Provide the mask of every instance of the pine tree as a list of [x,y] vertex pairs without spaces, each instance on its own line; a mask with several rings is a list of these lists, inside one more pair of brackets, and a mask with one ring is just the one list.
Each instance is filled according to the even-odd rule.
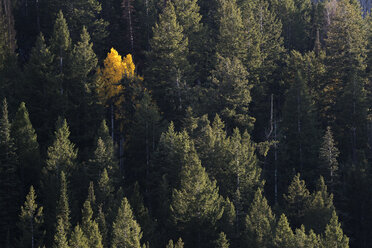
[[43,11],[47,11],[46,17],[52,18],[61,10],[66,17],[67,22],[71,28],[71,34],[73,39],[76,40],[78,37],[82,26],[86,26],[88,30],[92,35],[93,41],[96,49],[100,51],[108,34],[106,30],[108,23],[101,16],[102,7],[98,0],[80,0],[72,1],[70,0],[61,2],[57,0],[52,0],[48,5],[44,7]]
[[[41,33],[37,38],[34,46],[31,51],[29,60],[25,67],[25,74],[27,79],[23,85],[24,89],[25,102],[27,102],[28,109],[34,118],[31,119],[32,122],[36,130],[40,144],[44,144],[49,138],[49,131],[53,128],[55,121],[62,110],[60,102],[62,102],[59,85],[56,77],[54,61],[54,55],[46,45],[44,37]],[[48,108],[44,108],[43,106],[48,106]]]
[[[346,83],[352,85],[355,83],[364,82],[365,78],[367,40],[367,32],[365,22],[363,19],[359,4],[355,1],[349,1],[343,0],[341,1],[331,1],[327,3],[325,8],[328,13],[326,20],[327,36],[325,40],[325,49],[327,56],[326,60],[327,76],[325,80],[327,83],[323,89],[323,96],[327,101],[328,105],[322,110],[328,125],[332,125],[335,121],[339,117],[335,109],[335,104],[339,104],[341,108],[344,99],[339,97],[342,93]],[[337,126],[333,126],[334,131],[338,133]],[[344,150],[340,147],[341,153]]]
[[72,231],[71,237],[69,241],[69,246],[72,248],[88,248],[91,246],[89,246],[87,237],[84,235],[83,231],[80,227],[79,225],[76,225],[73,232]]
[[80,35],[80,39],[74,46],[71,57],[71,74],[69,75],[69,79],[66,85],[66,89],[69,97],[68,108],[68,115],[72,129],[72,133],[78,145],[85,147],[92,142],[96,130],[92,127],[98,126],[97,115],[101,114],[103,109],[97,103],[97,96],[95,88],[96,77],[95,73],[98,62],[97,56],[93,50],[93,44],[91,41],[90,36],[86,28],[84,26]]
[[56,232],[54,236],[54,239],[53,248],[68,248],[70,247],[68,244],[67,238],[67,234],[64,228],[65,228],[65,223],[63,223],[63,219],[62,218],[58,218]]
[[[68,72],[66,64],[68,65],[68,60],[70,59],[72,47],[69,29],[66,20],[63,15],[61,9],[57,15],[57,17],[53,29],[53,31],[50,43],[51,45],[51,50],[55,56],[55,59],[54,63],[59,73],[60,80],[64,80],[64,74]],[[63,94],[63,90],[65,89],[64,85],[61,85],[61,94]]]
[[21,177],[24,189],[28,188],[32,185],[38,185],[40,177],[40,170],[41,172],[40,163],[40,155],[39,146],[36,133],[33,127],[29,118],[29,114],[27,110],[24,102],[22,102],[19,107],[13,122],[11,132],[12,130],[12,136],[14,139],[16,150],[17,155],[21,166]]
[[[68,195],[67,190],[67,182],[66,177],[64,172],[62,171],[60,175],[60,186],[59,184],[60,192],[59,199],[57,205],[56,214],[57,224],[59,229],[59,225],[62,225],[63,225],[63,232],[68,236],[71,227],[70,220],[70,212]],[[61,224],[59,222],[59,220],[62,220]]]
[[[1,238],[0,245],[7,240],[6,235],[8,233],[14,233],[14,228],[17,218],[17,208],[20,204],[20,195],[21,191],[18,166],[18,159],[16,153],[14,140],[11,134],[11,124],[8,115],[8,105],[6,99],[4,99],[1,107],[0,130],[0,236]],[[10,243],[13,239],[13,235],[7,238]]]
[[158,108],[152,100],[150,95],[148,92],[144,92],[143,96],[135,110],[134,119],[131,129],[128,143],[128,154],[130,166],[128,166],[127,175],[135,175],[134,179],[138,180],[141,186],[147,189],[148,185],[150,169],[150,164],[153,158],[157,143],[164,128]]
[[302,222],[303,224],[303,219],[307,210],[309,206],[310,200],[310,193],[306,187],[305,181],[300,179],[300,175],[298,172],[294,177],[291,183],[288,188],[288,193],[285,195],[283,195],[286,203],[286,212],[291,224],[295,227],[299,227]]
[[101,204],[98,208],[97,218],[96,218],[99,229],[102,236],[102,243],[104,247],[108,247],[109,240],[108,239],[108,227],[106,222],[106,218],[104,213],[102,209],[102,205]]
[[249,83],[247,79],[247,72],[240,60],[235,57],[232,58],[219,56],[215,70],[212,71],[211,81],[216,89],[212,90],[213,98],[211,103],[210,110],[214,110],[214,113],[218,113],[224,120],[228,128],[226,128],[230,131],[235,127],[239,127],[242,131],[245,130],[251,131],[252,130],[255,119],[249,115],[249,105],[251,101],[250,90],[252,86]]
[[319,138],[317,130],[317,122],[315,108],[314,104],[310,96],[308,88],[304,82],[303,77],[299,70],[294,77],[294,81],[287,92],[283,113],[283,122],[282,127],[284,136],[283,145],[284,152],[283,156],[286,163],[285,167],[281,170],[287,170],[287,173],[293,170],[297,171],[309,176],[313,173],[312,167],[318,160],[317,154],[318,152]]
[[224,58],[228,58],[232,61],[236,59],[244,62],[247,50],[247,43],[245,39],[246,37],[244,34],[244,26],[242,21],[241,12],[235,0],[217,0],[218,7],[216,15],[218,29],[219,27],[216,48],[216,53]]
[[92,210],[90,202],[88,198],[84,203],[83,209],[82,212],[82,230],[88,241],[88,246],[92,248],[103,248],[102,239],[97,222],[93,219],[93,210]]
[[247,245],[255,247],[271,247],[273,240],[272,233],[274,229],[275,221],[275,216],[272,211],[266,199],[262,194],[261,189],[258,189],[255,195],[249,211],[245,219]]
[[345,248],[349,247],[349,239],[345,234],[344,236],[343,232],[341,228],[341,224],[338,222],[338,218],[337,215],[335,211],[333,211],[332,216],[329,223],[326,227],[324,234],[322,237],[322,246],[325,247],[338,247]]
[[75,149],[75,145],[69,140],[70,132],[67,123],[66,119],[65,119],[57,123],[57,128],[55,132],[55,139],[52,146],[49,147],[47,153],[46,169],[48,173],[56,174],[59,175],[60,171],[64,171],[68,177],[75,168],[75,161],[77,157],[77,149]]
[[306,227],[315,231],[315,233],[319,234],[323,232],[332,215],[332,213],[335,209],[333,202],[333,194],[329,194],[327,191],[327,187],[325,183],[324,179],[321,175],[317,183],[316,191],[312,194],[311,198],[312,198],[308,209],[306,215],[305,219],[305,223],[304,223]]
[[137,248],[141,248],[140,241],[142,237],[142,233],[140,227],[134,218],[131,208],[127,199],[123,198],[115,220],[113,224],[112,236],[111,247],[114,248],[122,247]]
[[289,247],[294,247],[293,240],[294,242],[294,235],[292,230],[285,215],[283,214],[282,213],[278,222],[275,230],[274,241],[274,246],[279,248],[282,247],[291,248]]
[[219,235],[218,239],[216,241],[216,248],[229,248],[230,245],[225,234],[222,231]]
[[284,43],[286,48],[290,49],[294,49],[300,51],[305,51],[310,48],[310,44],[311,18],[312,5],[310,0],[289,0],[281,1],[275,0],[271,2],[272,7],[277,14],[283,25],[283,30],[282,34],[284,38]]
[[332,186],[334,182],[334,178],[337,177],[338,163],[337,159],[339,155],[339,151],[337,147],[333,138],[333,134],[330,127],[328,126],[324,136],[323,135],[323,139],[321,147],[319,153],[319,155],[321,163],[321,171],[322,173],[330,184]]
[[[154,35],[150,42],[151,50],[148,54],[149,68],[152,68],[146,72],[145,77],[148,88],[152,90],[154,99],[162,111],[168,115],[167,117],[173,119],[175,114],[181,110],[185,104],[183,99],[185,84],[188,74],[189,67],[187,59],[188,53],[188,39],[184,35],[182,26],[178,22],[174,6],[172,1],[167,1],[166,7],[164,8],[163,13],[159,15],[159,20],[153,28]],[[171,105],[173,108],[169,109]]]
[[[216,223],[222,216],[223,212],[222,197],[219,195],[215,180],[210,180],[196,153],[196,152],[192,144],[190,152],[186,157],[186,162],[183,166],[180,173],[180,186],[176,189],[173,190],[172,199],[170,209],[173,222],[177,225],[177,229],[186,229],[188,234],[191,237],[199,237],[194,241],[196,246],[200,247],[201,242],[208,242],[207,238],[210,234],[209,230],[213,230]],[[207,240],[201,240],[202,237]]]
[[43,207],[37,205],[36,200],[37,196],[32,185],[28,194],[26,197],[26,200],[23,206],[21,206],[21,212],[19,218],[20,220],[18,225],[21,231],[21,236],[19,240],[19,246],[22,247],[32,247],[32,248],[41,246],[43,242],[44,230],[43,232],[42,226],[44,221],[43,216]]

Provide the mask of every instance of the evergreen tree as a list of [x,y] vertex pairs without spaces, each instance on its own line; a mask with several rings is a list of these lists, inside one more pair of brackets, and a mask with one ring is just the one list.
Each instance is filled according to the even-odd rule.
[[99,1],[95,0],[82,0],[72,1],[70,0],[61,2],[57,0],[52,0],[43,9],[43,11],[47,12],[46,16],[53,19],[56,14],[61,10],[66,17],[67,22],[71,28],[72,33],[72,37],[76,40],[78,37],[82,26],[86,26],[88,30],[92,35],[93,41],[97,50],[101,50],[104,43],[105,39],[108,35],[106,29],[108,24],[105,20],[101,18],[102,7]]
[[114,248],[120,247],[139,248],[141,247],[140,242],[141,237],[142,239],[142,233],[140,227],[134,218],[132,210],[127,199],[123,198],[115,220],[113,224],[112,236],[111,247]]
[[67,123],[66,119],[58,121],[61,123],[57,123],[57,128],[55,132],[55,139],[52,146],[49,147],[47,152],[46,169],[47,174],[55,174],[59,175],[60,172],[63,171],[65,172],[67,176],[70,176],[72,171],[75,169],[75,163],[77,156],[77,149],[75,149],[75,145],[69,140],[70,132]]
[[275,230],[274,241],[274,246],[279,248],[282,247],[288,247],[286,248],[294,247],[293,240],[294,242],[294,235],[292,230],[285,215],[283,214],[282,213],[278,222]]
[[[7,239],[6,237],[7,233],[12,234],[14,233],[14,228],[17,218],[17,206],[19,206],[21,189],[20,184],[18,165],[18,159],[16,153],[14,140],[11,134],[11,124],[8,115],[8,107],[6,99],[4,99],[1,107],[0,130],[0,235],[1,239],[0,244],[4,243]],[[9,242],[13,239],[13,235],[7,238]]]
[[[367,43],[366,26],[361,13],[358,1],[344,1],[329,1],[326,5],[325,9],[329,13],[326,17],[327,37],[325,40],[325,50],[327,55],[326,62],[327,74],[323,97],[329,103],[323,111],[328,126],[338,120],[338,115],[335,109],[335,104],[339,103],[341,108],[344,99],[339,98],[347,82],[352,85],[365,80],[365,65]],[[337,126],[333,126],[335,132],[338,133]],[[341,153],[344,150],[340,146]]]
[[216,248],[229,248],[230,245],[225,234],[222,231],[219,235],[218,239],[216,241]]
[[98,208],[97,218],[96,218],[99,229],[102,236],[102,243],[104,247],[109,247],[108,232],[108,227],[106,222],[106,218],[104,213],[102,209],[102,205],[101,204]]
[[338,163],[337,159],[339,155],[339,151],[337,147],[333,138],[333,134],[330,127],[328,126],[325,134],[323,137],[322,145],[321,145],[319,154],[321,165],[321,171],[324,176],[324,177],[328,179],[327,182],[332,186],[334,182],[334,178],[337,177]]
[[64,228],[65,228],[65,223],[63,223],[63,219],[62,218],[58,218],[56,232],[54,236],[54,239],[53,248],[68,248],[70,247],[68,244],[67,238],[67,234]]
[[322,246],[325,247],[340,247],[345,248],[349,247],[349,239],[345,234],[344,236],[343,232],[341,228],[341,224],[338,222],[338,218],[337,215],[335,211],[333,211],[332,216],[329,223],[326,227],[324,234],[322,237]]
[[[53,31],[50,43],[51,45],[51,50],[55,56],[55,60],[54,62],[56,67],[59,74],[60,80],[64,80],[64,74],[68,72],[66,64],[68,65],[67,61],[70,59],[72,47],[69,29],[66,21],[61,10],[60,10],[57,16],[53,29]],[[65,89],[64,85],[60,85],[61,94],[63,94],[63,90]]]
[[185,229],[187,234],[191,237],[198,237],[194,242],[197,247],[200,247],[201,242],[208,242],[209,239],[201,240],[201,238],[207,238],[219,219],[221,219],[223,212],[222,198],[218,192],[218,188],[215,181],[210,180],[195,151],[192,144],[190,153],[186,157],[186,163],[182,168],[180,173],[181,179],[180,186],[176,189],[173,190],[171,206],[170,207],[172,219],[177,226],[177,229]]
[[301,72],[297,72],[295,76],[294,81],[287,92],[285,104],[283,111],[283,122],[282,126],[284,137],[282,148],[284,149],[284,160],[287,164],[282,170],[287,169],[287,173],[293,170],[300,172],[310,177],[313,172],[312,167],[317,161],[318,145],[319,141],[318,138],[316,113],[312,99],[310,97],[308,87],[304,82]]
[[31,186],[28,195],[26,196],[26,200],[24,204],[21,208],[20,219],[19,224],[18,224],[21,231],[21,236],[19,240],[19,247],[30,247],[32,248],[37,247],[41,247],[43,240],[44,230],[43,232],[42,226],[44,221],[43,216],[43,208],[41,205],[40,208],[36,202],[36,195],[33,186]]
[[[49,133],[62,109],[60,103],[62,101],[60,93],[60,88],[58,84],[54,67],[54,55],[46,45],[44,37],[41,33],[37,38],[34,46],[31,51],[29,60],[25,67],[25,71],[26,79],[23,87],[25,99],[25,102],[27,102],[29,111],[33,114],[31,121],[40,137],[38,137],[40,144],[45,144],[49,137]],[[43,107],[48,105],[48,108]]]
[[329,194],[327,191],[327,187],[325,183],[324,179],[321,175],[317,183],[316,191],[312,195],[310,204],[305,217],[305,223],[306,227],[315,231],[315,233],[319,234],[323,232],[325,228],[331,217],[332,213],[335,209],[333,202],[333,194]]
[[255,247],[271,247],[273,240],[272,234],[274,229],[275,221],[275,216],[272,211],[266,199],[262,194],[261,189],[258,189],[255,195],[249,211],[246,217],[246,235],[247,245]]
[[[168,115],[167,117],[173,119],[175,114],[181,110],[185,104],[183,98],[186,80],[187,79],[189,67],[187,59],[188,53],[188,39],[184,35],[182,26],[178,23],[173,2],[168,0],[165,9],[164,7],[163,13],[159,15],[159,20],[153,29],[154,35],[150,42],[151,50],[148,54],[149,68],[151,68],[145,75],[147,86],[152,90],[154,99],[162,111]],[[174,107],[169,109],[172,105]]]
[[27,110],[24,102],[22,102],[19,107],[13,122],[12,127],[12,136],[14,139],[16,149],[16,153],[18,157],[21,171],[21,177],[24,188],[28,188],[32,185],[38,185],[40,177],[40,170],[41,172],[40,163],[40,158],[39,145],[37,140],[37,136],[29,118],[29,114]]
[[150,94],[146,91],[145,91],[142,98],[137,106],[135,110],[133,125],[132,125],[128,142],[128,155],[127,155],[130,165],[126,171],[128,175],[139,182],[142,187],[147,190],[150,170],[150,164],[153,158],[157,143],[164,128],[158,108],[151,98]]
[[103,248],[102,239],[97,222],[93,219],[93,211],[91,207],[91,202],[87,199],[84,204],[82,212],[82,229],[84,234],[87,239],[88,243],[88,246],[92,248]]
[[216,88],[212,90],[213,98],[210,104],[210,110],[214,110],[214,113],[218,113],[224,120],[230,132],[234,127],[238,127],[242,130],[248,129],[248,131],[252,130],[255,119],[249,115],[249,105],[251,101],[250,90],[252,86],[249,83],[247,79],[247,72],[240,60],[235,57],[230,58],[228,57],[220,57],[219,55],[215,70],[212,71],[211,81]]
[[244,62],[247,50],[246,36],[244,34],[244,27],[241,15],[241,12],[235,0],[217,0],[218,7],[216,15],[217,23],[219,28],[216,47],[216,51],[220,56],[224,58],[228,58],[232,61],[237,59]]
[[274,8],[283,25],[283,30],[282,34],[284,38],[284,43],[287,49],[294,49],[300,51],[305,51],[310,48],[311,40],[310,41],[311,21],[311,16],[312,6],[310,0],[287,0],[283,1],[273,0],[271,2],[272,8]]
[[89,246],[87,237],[84,235],[83,231],[80,227],[79,225],[76,225],[73,232],[72,231],[71,237],[69,241],[69,246],[72,248],[88,248],[91,246]]
[[286,212],[291,224],[295,227],[299,227],[303,223],[303,219],[307,210],[309,206],[310,200],[310,193],[306,187],[305,181],[300,179],[300,175],[298,172],[294,177],[291,183],[288,188],[288,193],[285,195],[283,195],[286,203]]
[[93,50],[93,44],[90,39],[90,35],[84,26],[80,35],[80,40],[75,45],[72,51],[71,60],[71,73],[68,77],[72,78],[67,82],[66,87],[67,93],[69,97],[68,114],[72,129],[71,130],[73,136],[79,145],[84,147],[91,143],[93,139],[96,130],[92,127],[98,126],[98,122],[97,115],[102,113],[102,108],[97,103],[97,95],[95,89],[96,76],[95,71],[97,67],[98,61],[97,57]]
[[[70,212],[68,195],[67,190],[67,182],[66,177],[64,172],[62,171],[60,175],[60,184],[59,186],[60,190],[60,194],[59,199],[57,205],[56,214],[57,224],[57,228],[60,228],[60,224],[61,225],[63,225],[63,231],[66,235],[66,237],[67,237],[70,231],[71,226],[70,221]],[[59,222],[59,220],[62,220],[61,224]]]

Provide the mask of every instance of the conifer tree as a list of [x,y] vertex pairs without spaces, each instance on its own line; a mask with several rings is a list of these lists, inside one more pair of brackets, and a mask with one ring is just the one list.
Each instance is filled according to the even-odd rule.
[[285,103],[283,110],[283,122],[282,126],[285,139],[282,146],[284,150],[284,155],[287,165],[282,169],[290,171],[294,169],[294,170],[310,176],[313,172],[312,167],[318,160],[317,155],[318,152],[319,138],[317,130],[317,122],[315,108],[312,100],[310,97],[308,87],[304,82],[303,77],[300,71],[295,74],[294,80],[287,93]]
[[[202,74],[202,68],[199,68],[201,63],[205,62],[205,58],[201,57],[206,53],[202,50],[206,49],[205,45],[206,30],[203,25],[201,21],[202,17],[199,12],[200,8],[197,0],[188,0],[184,1],[173,1],[175,9],[175,12],[177,16],[177,20],[179,24],[183,29],[184,36],[188,38],[188,48],[189,52],[188,61],[192,67],[192,71],[196,71]],[[195,75],[190,78],[195,79]]]
[[[72,132],[76,138],[75,139],[80,146],[84,146],[91,142],[96,130],[92,128],[98,125],[96,118],[96,115],[101,113],[102,109],[97,103],[97,96],[95,88],[96,77],[95,73],[98,62],[97,56],[93,50],[93,44],[91,41],[90,36],[86,28],[84,26],[80,35],[80,39],[74,46],[71,57],[71,73],[69,76],[70,80],[67,81],[66,87],[69,96],[68,115],[72,129]],[[76,114],[78,112],[78,117]]]
[[[353,83],[358,83],[365,80],[365,66],[367,42],[367,32],[365,22],[363,19],[358,1],[344,1],[329,1],[326,5],[325,9],[329,13],[326,17],[327,37],[325,40],[325,50],[327,55],[326,62],[327,71],[328,71],[326,79],[327,83],[324,88],[324,93],[323,97],[326,99],[328,104],[323,111],[328,125],[332,124],[338,116],[335,109],[335,104],[339,103],[341,108],[343,101],[339,97],[342,93],[346,83],[353,85]],[[338,133],[337,126],[333,126],[334,130]],[[339,149],[343,152],[343,149]]]
[[127,199],[124,197],[119,208],[116,218],[113,224],[112,235],[111,247],[114,248],[124,247],[135,248],[141,248],[140,242],[142,235],[141,229],[140,227],[134,218],[132,210]]
[[90,248],[87,237],[84,235],[83,231],[80,227],[79,225],[76,225],[73,232],[72,231],[71,237],[69,241],[69,246],[72,248]]
[[30,247],[32,248],[41,246],[43,241],[44,232],[42,226],[44,221],[43,216],[43,207],[37,205],[36,200],[37,196],[32,185],[28,194],[26,197],[26,200],[23,206],[21,206],[20,220],[18,225],[21,231],[21,236],[19,242],[20,247]]
[[[57,205],[56,214],[57,223],[58,227],[56,228],[61,228],[58,226],[63,225],[63,232],[68,236],[71,227],[70,220],[70,212],[68,195],[67,190],[67,182],[66,177],[64,172],[62,171],[60,175],[60,186],[59,184],[60,192],[59,197]],[[62,221],[60,225],[59,220],[63,220]]]
[[[50,43],[51,45],[51,50],[55,56],[55,61],[54,63],[57,70],[55,71],[59,72],[60,80],[64,80],[64,74],[68,72],[66,70],[68,63],[64,63],[70,59],[72,47],[71,41],[70,34],[66,21],[61,10],[60,10],[58,14],[55,22],[51,39]],[[61,85],[61,94],[63,94],[64,86],[65,85]]]
[[305,219],[305,223],[306,227],[311,229],[315,231],[315,233],[319,234],[323,232],[332,215],[332,213],[335,209],[333,202],[333,194],[329,194],[327,191],[327,187],[325,183],[324,179],[321,175],[317,183],[316,191],[312,194],[311,199],[306,215]]
[[67,123],[66,119],[62,120],[59,120],[57,124],[57,128],[55,132],[55,138],[52,146],[49,147],[47,152],[46,171],[50,174],[55,174],[59,175],[60,172],[63,171],[65,172],[67,176],[70,176],[72,171],[75,169],[75,161],[77,157],[77,150],[74,144],[69,140],[70,132]]
[[291,183],[288,188],[288,193],[285,195],[283,195],[286,203],[286,212],[291,224],[295,227],[299,227],[302,222],[303,224],[303,219],[307,210],[309,206],[310,200],[310,193],[306,187],[305,181],[300,179],[300,175],[298,172],[294,177]]
[[323,137],[322,145],[321,145],[319,153],[319,157],[321,162],[321,171],[324,176],[324,177],[328,179],[327,182],[331,184],[332,186],[334,182],[334,178],[337,177],[338,163],[337,159],[339,155],[339,151],[337,147],[333,138],[333,134],[330,127],[328,126],[324,136]]
[[208,231],[213,229],[219,219],[221,219],[223,212],[222,197],[219,195],[215,180],[211,181],[208,176],[197,155],[195,149],[192,144],[190,153],[186,157],[186,162],[183,166],[180,173],[181,179],[180,185],[177,189],[173,189],[172,200],[170,208],[172,219],[177,226],[178,229],[185,228],[191,237],[195,235],[198,237],[195,241],[196,246],[200,247],[201,242],[208,242],[208,239],[204,241],[200,237],[207,238],[210,233]]
[[[37,38],[34,46],[31,51],[29,60],[25,67],[25,73],[27,77],[26,83],[24,85],[24,95],[27,103],[28,109],[36,118],[31,119],[32,122],[39,136],[39,141],[41,144],[45,143],[48,138],[49,133],[55,123],[55,121],[62,110],[60,104],[61,100],[60,89],[54,68],[54,55],[46,45],[43,34],[40,34]],[[48,108],[44,108],[43,106],[49,106]]]
[[[182,26],[178,22],[174,6],[172,1],[167,1],[163,13],[159,15],[159,20],[153,28],[154,35],[150,42],[151,50],[148,54],[149,65],[150,71],[149,69],[145,75],[146,81],[148,88],[152,90],[154,99],[162,111],[167,114],[173,119],[175,114],[181,110],[185,104],[183,99],[185,84],[189,71],[189,67],[187,59],[188,53],[188,39],[184,35]],[[169,109],[171,105],[173,108]]]
[[277,224],[274,235],[274,246],[279,248],[282,247],[291,248],[289,247],[294,247],[293,240],[294,242],[294,235],[292,230],[285,215],[283,214],[282,214]]
[[226,123],[227,130],[231,131],[234,127],[238,127],[242,130],[252,130],[255,119],[249,115],[249,105],[251,101],[250,90],[252,86],[249,83],[247,79],[247,72],[242,63],[236,56],[231,58],[218,56],[217,60],[217,64],[215,68],[212,72],[211,80],[216,89],[212,90],[213,97],[210,108],[220,115]]
[[94,219],[93,218],[93,210],[92,210],[90,202],[88,198],[84,203],[83,209],[82,212],[82,230],[88,241],[88,246],[92,248],[103,248],[102,239],[102,237],[100,233],[98,225]]
[[158,108],[151,98],[150,94],[146,91],[145,91],[141,100],[135,110],[134,121],[132,126],[128,143],[129,142],[128,153],[132,155],[129,159],[132,166],[128,166],[128,175],[136,175],[135,177],[139,182],[141,186],[147,189],[148,185],[150,169],[150,164],[153,159],[154,153],[162,131],[164,128]]
[[246,37],[244,34],[244,26],[242,21],[241,12],[235,0],[217,0],[218,7],[216,15],[218,29],[219,27],[216,48],[217,53],[224,58],[228,58],[232,61],[236,58],[241,61],[244,61],[245,59],[247,48]]
[[102,209],[102,203],[98,208],[97,218],[96,218],[99,229],[102,236],[102,243],[104,247],[108,247],[109,242],[108,237],[108,227],[106,222],[106,218],[104,213]]
[[[16,153],[14,140],[11,134],[11,124],[8,115],[8,105],[6,99],[3,99],[1,108],[0,127],[0,235],[1,239],[0,244],[7,240],[6,233],[14,233],[14,228],[17,218],[17,208],[20,204],[20,195],[21,191],[18,166],[18,159]],[[10,241],[13,239],[13,235],[7,239]]]
[[337,215],[335,211],[333,211],[332,216],[329,223],[326,227],[324,234],[322,237],[322,246],[325,247],[335,247],[348,248],[349,246],[349,239],[345,234],[344,236],[343,232],[341,228],[341,224],[338,222],[338,218]]
[[53,248],[68,248],[70,247],[68,244],[67,234],[64,228],[65,228],[65,223],[63,223],[63,219],[62,218],[58,218],[56,232],[54,236],[54,239]]
[[38,185],[40,177],[40,170],[41,172],[40,163],[40,158],[39,145],[37,140],[37,136],[29,118],[29,114],[27,110],[24,102],[22,102],[19,107],[13,122],[12,127],[12,135],[14,139],[16,150],[17,155],[21,166],[21,177],[24,188],[29,188],[30,185]]
[[272,211],[266,199],[262,194],[261,189],[258,189],[255,194],[254,198],[249,211],[246,217],[246,233],[247,245],[255,247],[271,247],[273,240],[272,234],[274,229],[275,221],[275,216]]
[[216,241],[216,248],[229,248],[230,245],[225,234],[222,231],[219,235],[218,239]]

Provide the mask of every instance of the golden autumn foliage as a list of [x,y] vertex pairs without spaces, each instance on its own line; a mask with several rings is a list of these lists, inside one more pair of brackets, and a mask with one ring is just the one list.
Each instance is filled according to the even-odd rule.
[[132,55],[130,54],[123,58],[118,53],[113,47],[104,61],[104,64],[103,68],[98,68],[98,84],[97,91],[100,99],[104,104],[108,105],[112,103],[118,106],[118,105],[124,101],[123,92],[124,88],[122,84],[120,83],[122,79],[126,78],[130,80],[138,79],[143,80],[135,72],[135,66],[132,59]]

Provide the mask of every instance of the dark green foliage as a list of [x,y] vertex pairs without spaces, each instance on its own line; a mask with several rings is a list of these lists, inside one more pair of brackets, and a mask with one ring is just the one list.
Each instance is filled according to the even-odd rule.
[[258,189],[255,195],[249,211],[246,217],[245,224],[245,238],[248,246],[259,247],[271,247],[273,240],[272,234],[275,227],[275,216],[272,211],[266,199],[263,195],[261,189]]
[[79,225],[76,225],[73,232],[72,233],[69,242],[70,247],[75,248],[88,248],[91,246],[89,246],[87,237],[85,236],[82,230]]
[[93,219],[93,211],[91,207],[91,203],[88,198],[84,203],[82,213],[82,222],[81,224],[83,233],[87,239],[88,247],[93,248],[103,248],[102,239],[97,222]]
[[148,54],[148,62],[150,70],[145,74],[147,86],[152,90],[154,99],[162,111],[164,111],[170,119],[176,118],[175,114],[182,110],[184,104],[184,90],[189,67],[187,59],[188,51],[188,38],[184,36],[183,28],[177,20],[174,6],[171,1],[167,1],[166,7],[164,9],[163,13],[159,16],[159,20],[153,29],[154,36],[150,42],[151,50]]
[[249,105],[251,101],[250,90],[252,87],[247,78],[248,74],[241,62],[236,56],[231,58],[218,56],[217,60],[217,64],[215,68],[212,72],[211,80],[214,86],[213,90],[211,90],[212,98],[210,104],[210,109],[215,111],[211,113],[218,113],[223,119],[225,121],[229,131],[231,131],[235,126],[239,127],[242,131],[245,130],[251,131],[252,130],[255,119],[249,115]]
[[7,100],[3,99],[1,106],[0,129],[0,224],[1,244],[5,244],[7,233],[13,233],[8,239],[13,241],[14,235],[14,229],[17,218],[19,207],[14,207],[20,205],[20,193],[21,187],[20,183],[18,159],[16,153],[16,149],[13,137],[11,135],[11,125],[9,121]]
[[321,164],[320,171],[324,176],[324,177],[328,179],[327,181],[331,186],[335,183],[334,181],[337,176],[338,167],[338,163],[337,159],[339,155],[339,151],[337,147],[333,138],[333,134],[330,127],[327,127],[326,133],[323,137],[322,144],[320,148],[319,155],[320,160]]
[[[69,200],[67,190],[67,182],[66,177],[64,172],[62,171],[60,175],[60,180],[59,189],[60,187],[59,194],[59,198],[57,204],[56,214],[57,224],[57,228],[61,228],[61,232],[63,229],[63,231],[67,236],[69,233],[71,228],[70,217],[70,213]],[[62,219],[61,223],[58,222]],[[62,225],[63,227],[60,226]]]
[[325,247],[340,247],[345,248],[349,247],[349,239],[345,234],[344,236],[343,232],[341,228],[341,224],[338,222],[338,218],[335,211],[333,211],[332,216],[329,223],[326,227],[325,233],[324,234],[322,238],[322,246]]
[[230,246],[226,236],[222,231],[219,235],[218,239],[216,241],[216,247],[219,248],[229,248],[229,246]]
[[285,215],[283,214],[282,213],[275,229],[275,234],[273,242],[274,243],[274,247],[279,247],[277,248],[284,247],[288,247],[286,248],[294,247],[293,240],[294,242],[294,234],[291,228]]
[[134,218],[132,210],[127,199],[123,198],[120,206],[115,220],[113,224],[112,236],[111,247],[114,248],[124,247],[135,248],[141,248],[140,242],[142,235],[141,228],[138,224]]
[[172,199],[170,210],[173,222],[174,222],[179,230],[185,229],[191,237],[197,234],[197,238],[194,245],[200,246],[201,242],[207,242],[211,239],[204,240],[211,234],[207,231],[213,230],[216,223],[222,216],[223,212],[222,198],[218,192],[218,188],[215,181],[210,180],[196,153],[191,142],[190,152],[186,156],[186,162],[181,169],[180,176],[180,186],[173,190]]
[[299,227],[303,223],[303,219],[308,208],[310,203],[310,193],[306,187],[305,181],[300,179],[300,174],[296,174],[288,188],[288,193],[283,196],[286,202],[286,212],[291,224],[295,227]]
[[29,192],[26,197],[26,200],[24,204],[21,208],[21,213],[20,213],[18,226],[21,231],[21,235],[19,239],[19,247],[39,247],[43,244],[43,240],[44,232],[42,226],[44,221],[43,214],[43,207],[38,205],[36,201],[36,193],[32,185]]
[[41,162],[40,155],[39,146],[36,133],[31,123],[29,118],[29,114],[27,110],[24,102],[22,102],[19,107],[15,117],[13,121],[12,128],[12,136],[14,139],[16,150],[20,166],[20,173],[23,186],[24,190],[28,188],[32,185],[38,185],[40,180]]

